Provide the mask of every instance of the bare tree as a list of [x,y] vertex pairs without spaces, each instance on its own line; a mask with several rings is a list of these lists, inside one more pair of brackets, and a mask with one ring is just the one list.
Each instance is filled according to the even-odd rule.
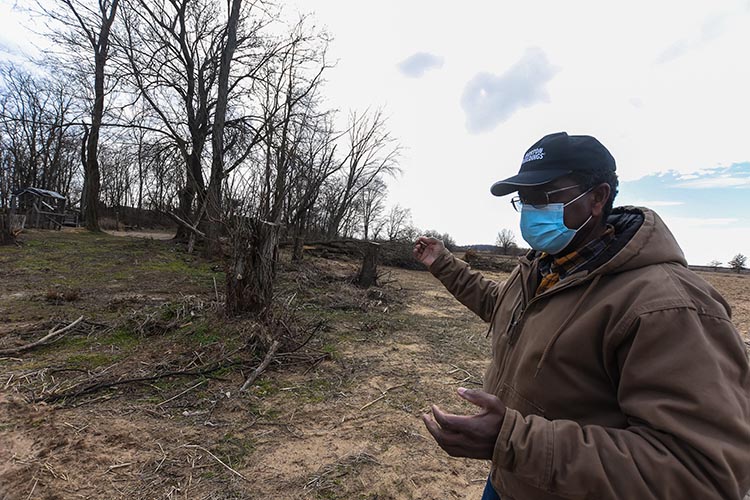
[[262,142],[256,157],[260,162],[255,187],[259,190],[257,207],[244,216],[231,218],[230,238],[232,247],[232,258],[227,279],[227,313],[234,314],[249,312],[257,314],[266,312],[270,306],[278,252],[278,243],[285,207],[295,170],[298,166],[300,137],[314,108],[314,96],[326,64],[316,37],[307,35],[302,25],[298,25],[291,35],[291,41],[278,50],[263,71],[259,83],[263,97],[260,103],[262,114],[261,136]]
[[221,49],[217,89],[217,97],[212,130],[212,163],[206,203],[208,225],[206,233],[208,237],[206,248],[208,254],[214,254],[220,251],[219,238],[219,225],[222,213],[222,200],[221,187],[225,172],[224,156],[225,152],[224,133],[229,95],[230,75],[230,70],[237,47],[237,30],[240,19],[242,0],[231,0],[231,4],[226,25],[225,40]]
[[74,179],[79,169],[78,157],[79,149],[75,131],[76,127],[72,125],[72,99],[66,90],[66,80],[62,78],[52,79],[34,75],[8,64],[0,69],[0,163],[0,207],[5,207],[14,188],[33,186],[66,194],[70,194]]
[[[122,11],[122,33],[118,34],[117,43],[122,48],[123,60],[118,62],[119,70],[127,84],[135,89],[135,98],[144,100],[159,123],[154,130],[168,136],[182,156],[185,168],[184,182],[178,195],[179,205],[178,214],[185,221],[192,220],[192,207],[197,195],[202,205],[206,191],[202,165],[207,141],[211,131],[211,117],[215,104],[215,85],[217,78],[222,27],[216,20],[220,14],[213,2],[202,0],[171,0],[167,2],[152,0],[127,0],[127,8]],[[185,227],[179,226],[176,238],[187,239],[190,233]]]
[[387,214],[385,226],[386,236],[389,241],[397,241],[405,238],[408,229],[411,225],[411,213],[410,209],[402,207],[396,203]]
[[83,208],[87,229],[99,232],[98,215],[100,176],[98,158],[98,149],[105,103],[105,69],[109,56],[110,36],[120,0],[98,0],[94,1],[76,0],[55,0],[53,4],[37,2],[37,8],[50,19],[53,31],[51,35],[54,40],[62,42],[69,53],[63,57],[71,63],[73,57],[80,57],[80,50],[89,50],[93,60],[93,102],[90,109],[90,122],[85,131],[85,147],[83,151],[84,177]]
[[728,263],[729,267],[739,273],[743,270],[747,261],[747,257],[741,253],[736,254]]
[[386,121],[382,111],[378,110],[370,116],[367,112],[361,115],[352,112],[348,134],[348,150],[343,160],[341,185],[334,202],[327,225],[327,237],[332,240],[340,231],[345,219],[349,216],[354,202],[363,190],[376,180],[386,175],[392,175],[399,171],[397,162],[400,151],[400,147],[395,139],[386,128]]
[[722,262],[717,260],[712,260],[712,261],[708,263],[708,266],[713,268],[715,271],[719,269],[718,268],[722,266]]
[[[185,160],[185,179],[179,194],[179,207],[177,214],[192,227],[198,227],[201,220],[206,220],[204,233],[208,238],[207,252],[218,252],[218,237],[222,222],[223,188],[227,176],[249,158],[255,145],[260,142],[259,132],[263,119],[255,114],[258,90],[255,84],[258,75],[278,49],[279,44],[262,35],[265,26],[275,19],[273,13],[263,8],[254,9],[257,3],[232,0],[226,3],[226,9],[213,0],[125,0],[130,7],[123,15],[123,31],[119,39],[125,58],[120,64],[128,82],[136,91],[136,99],[144,99],[160,123],[159,129],[171,138]],[[183,224],[178,231],[177,238],[186,239],[191,232]]]
[[496,246],[500,247],[503,255],[508,255],[510,250],[516,248],[515,235],[510,229],[505,228],[500,230],[497,234],[496,241]]
[[381,215],[384,209],[384,203],[386,195],[387,187],[381,178],[375,178],[370,184],[361,191],[357,203],[358,210],[360,213],[360,218],[362,225],[364,239],[369,240],[371,235],[370,230],[375,222]]
[[291,178],[286,201],[287,211],[286,223],[293,233],[293,247],[292,260],[302,260],[302,246],[306,234],[314,224],[315,218],[315,208],[319,201],[321,192],[326,182],[341,168],[341,164],[334,161],[335,145],[336,136],[331,123],[331,114],[307,113],[308,119],[298,135],[299,144],[296,148],[295,167]]

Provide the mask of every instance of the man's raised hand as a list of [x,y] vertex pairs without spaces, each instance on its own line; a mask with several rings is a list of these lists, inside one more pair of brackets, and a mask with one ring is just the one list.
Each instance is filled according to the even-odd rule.
[[413,253],[415,259],[429,267],[437,258],[445,248],[445,246],[441,240],[432,237],[420,236],[415,243]]

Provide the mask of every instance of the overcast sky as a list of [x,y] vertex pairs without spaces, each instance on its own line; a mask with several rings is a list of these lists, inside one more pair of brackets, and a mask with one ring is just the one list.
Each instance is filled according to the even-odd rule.
[[310,13],[335,36],[328,55],[339,64],[328,73],[328,96],[341,109],[384,106],[390,118],[390,126],[406,149],[402,162],[403,174],[391,182],[389,202],[411,207],[415,225],[450,233],[460,243],[492,243],[499,229],[514,228],[519,239],[518,218],[505,197],[496,199],[488,192],[492,182],[516,174],[526,148],[548,133],[562,131],[597,136],[615,156],[621,181],[618,204],[643,204],[656,210],[672,229],[691,263],[704,264],[716,259],[725,263],[738,252],[750,255],[750,0],[609,2],[605,1],[454,2],[418,1],[341,2],[334,0],[300,0],[295,8]]
[[[482,2],[297,0],[286,2],[288,16],[297,11],[309,14],[334,37],[327,56],[338,64],[328,72],[326,93],[331,105],[343,110],[384,107],[390,127],[405,149],[401,163],[403,174],[390,181],[389,201],[411,208],[415,225],[452,234],[459,244],[492,243],[501,228],[514,228],[519,239],[518,218],[505,197],[496,199],[488,192],[491,183],[516,173],[526,149],[545,134],[561,131],[597,136],[616,158],[621,184],[617,204],[641,204],[653,208],[666,220],[691,263],[704,264],[715,259],[726,262],[739,251],[750,256],[750,5],[750,0],[574,1]],[[13,0],[0,0],[0,50],[17,51],[23,34],[9,10]]]

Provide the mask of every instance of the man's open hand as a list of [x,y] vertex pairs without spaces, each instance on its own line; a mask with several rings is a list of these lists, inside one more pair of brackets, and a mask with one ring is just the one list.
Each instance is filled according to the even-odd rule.
[[428,267],[433,263],[445,248],[444,243],[440,240],[432,237],[420,236],[415,243],[413,251],[413,254],[416,259],[424,264]]
[[457,415],[444,413],[436,405],[431,406],[434,419],[428,414],[423,414],[422,418],[428,430],[441,448],[453,457],[460,457],[480,459],[492,459],[494,447],[506,412],[506,407],[497,397],[479,390],[474,390],[459,388],[458,393],[461,397],[482,409],[477,415]]

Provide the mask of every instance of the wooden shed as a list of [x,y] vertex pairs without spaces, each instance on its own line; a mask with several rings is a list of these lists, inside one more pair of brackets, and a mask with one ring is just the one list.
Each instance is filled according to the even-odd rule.
[[31,228],[54,229],[61,229],[63,225],[78,225],[77,215],[66,213],[67,198],[56,192],[33,187],[29,187],[16,190],[12,193],[10,205],[12,219],[22,220],[21,226]]

